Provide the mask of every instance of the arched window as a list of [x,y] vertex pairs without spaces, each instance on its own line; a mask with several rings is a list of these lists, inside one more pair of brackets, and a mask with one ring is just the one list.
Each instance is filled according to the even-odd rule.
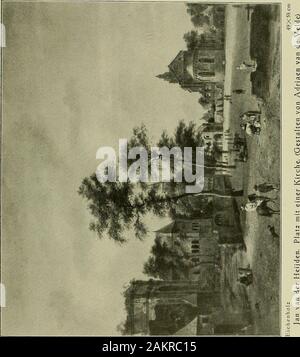
[[198,231],[199,229],[199,223],[198,222],[194,222],[193,224],[192,222],[192,230],[194,231]]
[[213,71],[209,71],[205,72],[202,71],[198,72],[198,76],[203,77],[213,77],[215,76],[215,72]]

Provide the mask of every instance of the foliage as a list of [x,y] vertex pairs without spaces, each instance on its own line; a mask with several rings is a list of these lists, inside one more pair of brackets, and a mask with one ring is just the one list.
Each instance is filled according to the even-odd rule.
[[183,279],[187,278],[188,267],[189,268],[191,264],[188,252],[184,246],[184,236],[179,239],[175,240],[174,244],[170,245],[166,242],[161,240],[159,236],[155,237],[155,242],[151,250],[151,254],[147,261],[144,265],[144,273],[151,277],[163,279]]
[[[176,212],[176,208],[181,199],[194,194],[189,194],[185,193],[184,187],[187,183],[184,181],[178,184],[171,176],[171,182],[165,183],[133,183],[128,180],[127,182],[108,182],[102,183],[97,180],[96,174],[93,174],[89,177],[85,177],[82,182],[77,193],[87,201],[87,205],[93,219],[89,226],[90,230],[96,233],[100,239],[106,235],[117,243],[122,243],[126,242],[126,233],[132,228],[136,238],[143,239],[146,235],[148,230],[144,222],[144,217],[148,214],[152,214],[160,217],[168,215],[173,217]],[[181,120],[178,125],[173,135],[170,136],[166,131],[163,132],[157,145],[159,147],[165,146],[169,148],[176,146],[184,150],[185,147],[193,147],[193,159],[194,161],[196,148],[204,145],[200,132],[196,127],[195,123],[191,122],[187,124]],[[146,127],[142,125],[140,128],[134,128],[132,137],[128,142],[128,149],[133,146],[144,146],[149,149],[149,142]],[[209,155],[205,151],[205,173],[210,172],[215,169],[215,161],[213,156]],[[207,192],[203,192],[199,195],[212,195],[213,193]],[[171,170],[174,169],[174,160],[171,160]]]
[[198,33],[195,31],[193,30],[184,34],[183,38],[186,44],[187,48],[189,51],[193,51],[197,46],[199,42],[200,38]]

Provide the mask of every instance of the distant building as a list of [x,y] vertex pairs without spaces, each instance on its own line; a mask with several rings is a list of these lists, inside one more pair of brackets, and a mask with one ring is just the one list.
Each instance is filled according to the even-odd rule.
[[[170,248],[171,252],[174,247],[179,247],[188,258],[190,262],[189,268],[187,270],[187,274],[184,278],[192,281],[197,280],[200,287],[204,289],[215,289],[218,285],[219,251],[217,234],[213,233],[212,219],[176,219],[170,224],[156,231],[156,237],[160,242]],[[170,270],[170,279],[174,279],[174,272],[172,268]]]
[[221,123],[217,123],[213,122],[215,123],[208,123],[202,124],[202,125],[200,129],[202,133],[202,138],[204,142],[205,147],[209,150],[218,149],[218,150],[222,150],[223,146],[223,124]]
[[[216,122],[223,122],[223,114],[225,67],[224,33],[220,30],[215,33],[203,33],[197,37],[197,44],[193,49],[185,50],[181,50],[168,66],[168,71],[156,77],[167,81],[170,83],[177,83],[185,90],[192,92],[197,92],[201,94],[199,101],[202,105],[210,105],[212,114],[212,120]],[[218,10],[215,14],[219,14]]]
[[[248,308],[243,311],[229,310],[224,302],[224,289],[221,278],[222,270],[221,256],[220,251],[223,245],[240,245],[244,243],[239,218],[239,211],[234,197],[231,197],[232,189],[229,177],[221,175],[213,175],[207,183],[212,192],[224,195],[228,194],[228,197],[210,197],[209,201],[213,206],[212,212],[208,215],[195,218],[176,218],[169,224],[156,231],[156,239],[164,246],[168,247],[167,251],[172,252],[174,247],[179,247],[188,258],[190,262],[186,276],[174,279],[174,268],[170,266],[170,272],[164,280],[133,281],[125,292],[125,304],[127,312],[126,329],[125,334],[160,335],[192,335],[238,333],[248,324]],[[188,208],[197,211],[199,196],[191,197]]]
[[[217,310],[220,304],[220,295],[219,291],[202,291],[195,281],[171,281],[151,280],[145,281],[133,281],[125,293],[127,312],[128,333],[133,335],[137,334],[150,335],[173,335],[187,326],[192,323],[193,329],[192,333],[196,336],[198,325],[197,320],[199,314],[209,315],[213,312]],[[196,319],[196,324],[192,322]]]
[[205,93],[209,96],[215,97],[217,87],[223,88],[223,85],[225,73],[225,59],[224,40],[216,37],[214,34],[204,34],[201,34],[196,47],[192,50],[180,51],[168,67],[169,71],[163,74],[156,76],[172,83],[177,83],[184,89],[194,92],[200,92]]
[[238,312],[228,312],[222,306],[220,290],[202,290],[195,281],[171,281],[151,280],[145,281],[138,280],[132,281],[125,293],[125,303],[127,312],[126,331],[126,335],[198,335],[221,334],[232,334],[240,332],[248,323],[244,313]]

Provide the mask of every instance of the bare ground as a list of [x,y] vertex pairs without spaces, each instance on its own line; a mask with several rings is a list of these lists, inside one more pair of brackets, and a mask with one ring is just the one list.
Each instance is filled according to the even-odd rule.
[[[222,253],[223,269],[222,283],[224,287],[223,303],[226,308],[235,311],[245,311],[245,323],[249,323],[249,328],[240,333],[270,335],[279,334],[280,330],[279,318],[280,306],[280,238],[274,238],[268,229],[268,225],[274,226],[275,231],[280,235],[280,215],[269,217],[258,216],[257,212],[247,212],[247,214],[241,212],[240,216],[244,232],[244,239],[246,250],[238,249],[232,250],[232,247],[226,247]],[[269,14],[268,25],[268,43],[264,51],[260,48],[257,54],[259,64],[263,69],[263,86],[261,90],[263,102],[258,101],[256,96],[259,92],[255,81],[250,81],[250,74],[232,71],[231,84],[231,89],[241,88],[246,90],[246,95],[233,96],[230,112],[230,129],[241,134],[239,126],[239,115],[246,110],[255,110],[261,107],[262,117],[262,130],[259,136],[247,137],[248,159],[247,163],[238,163],[237,168],[232,174],[233,187],[238,188],[244,187],[244,198],[239,203],[246,202],[248,194],[255,192],[252,186],[265,182],[279,184],[280,179],[280,23],[279,8],[268,8]],[[251,43],[251,36],[259,40],[259,33],[254,34],[252,26],[250,36],[244,30],[244,37],[241,42],[238,32],[236,39],[235,48],[228,50],[232,63],[233,68],[243,61],[248,61],[255,56],[255,43]],[[252,268],[254,279],[252,284],[247,287],[237,282],[238,267],[247,267],[248,265]],[[237,31],[241,31],[246,22],[246,14],[241,12],[237,18]],[[267,194],[276,201],[269,206],[279,209],[280,197],[278,193],[272,192]],[[251,317],[247,316],[250,307]],[[247,47],[247,36],[250,41]],[[256,15],[262,14],[256,11]],[[261,46],[258,40],[257,45]]]

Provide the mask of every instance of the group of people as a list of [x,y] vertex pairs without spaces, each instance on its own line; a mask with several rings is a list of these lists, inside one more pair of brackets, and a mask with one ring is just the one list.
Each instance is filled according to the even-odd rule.
[[261,112],[259,111],[248,111],[240,115],[240,125],[243,130],[250,136],[255,135],[259,135],[261,131]]

